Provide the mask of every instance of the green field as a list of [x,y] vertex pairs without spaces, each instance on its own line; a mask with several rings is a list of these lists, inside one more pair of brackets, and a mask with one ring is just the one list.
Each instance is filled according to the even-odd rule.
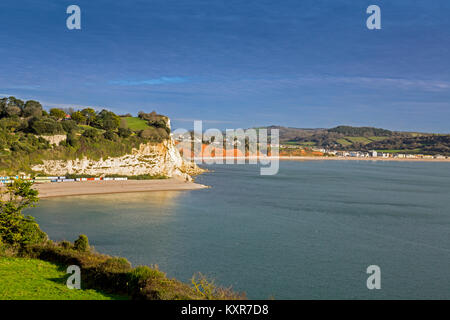
[[137,131],[146,129],[149,127],[146,120],[141,119],[137,117],[125,117],[124,119],[126,120],[128,128],[132,130],[133,131]]
[[100,129],[92,127],[93,126],[85,125],[78,125],[82,130],[83,132],[89,129],[93,129],[96,130],[100,133],[104,133],[106,131],[101,129]]
[[341,138],[342,139],[338,139],[335,141],[343,146],[348,146],[352,144],[351,142],[345,139]]
[[390,137],[384,136],[372,136],[367,138],[370,139],[372,141],[380,141],[388,139]]
[[288,141],[283,144],[287,145],[304,146],[315,146],[316,144],[316,143],[312,141],[304,142],[292,141]]
[[0,257],[0,300],[114,300],[122,298],[120,297],[106,294],[93,290],[76,290],[67,288],[66,283],[67,275],[65,269],[57,265],[40,260],[23,258],[12,258]]
[[356,137],[346,136],[345,139],[353,144],[354,143],[360,143],[365,145],[375,141],[381,141],[386,139],[389,137],[382,136],[378,136],[364,137],[360,136]]
[[349,136],[344,138],[352,143],[358,143],[367,144],[373,141],[365,137],[351,137]]

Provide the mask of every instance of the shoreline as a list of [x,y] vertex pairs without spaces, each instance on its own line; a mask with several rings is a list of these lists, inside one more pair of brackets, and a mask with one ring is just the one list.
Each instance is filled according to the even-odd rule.
[[42,184],[36,184],[32,187],[39,191],[39,198],[47,198],[73,196],[105,194],[126,193],[162,191],[179,191],[196,190],[208,188],[208,186],[175,178],[171,178],[167,179],[114,181],[99,181],[77,182],[46,183]]
[[[379,157],[375,158],[371,157],[366,158],[358,157],[337,157],[315,156],[290,156],[268,157],[262,157],[253,156],[249,157],[230,157],[216,158],[212,157],[194,158],[194,160],[199,161],[201,160],[206,161],[213,161],[218,159],[222,159],[223,161],[230,160],[255,160],[270,161],[274,160],[299,161],[320,161],[324,160],[329,161],[335,160],[336,161],[347,161],[345,160],[354,161],[382,161],[405,162],[450,162],[450,158],[444,159],[434,159],[412,158],[385,158]],[[196,163],[202,165],[208,164],[203,162],[204,163]]]
[[383,161],[406,162],[450,162],[450,159],[432,159],[410,158],[384,158],[380,157],[374,158],[370,157],[366,158],[356,157],[323,157],[319,156],[315,157],[311,157],[291,156],[293,157],[285,156],[280,156],[279,159],[282,160],[303,160],[308,161],[313,160],[332,160],[343,161],[347,160],[356,161]]

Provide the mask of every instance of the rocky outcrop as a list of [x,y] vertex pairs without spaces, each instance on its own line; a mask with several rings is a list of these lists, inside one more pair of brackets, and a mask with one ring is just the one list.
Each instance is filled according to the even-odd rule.
[[36,136],[42,138],[46,140],[51,144],[55,144],[55,145],[59,146],[59,144],[67,139],[67,135],[53,135],[49,136],[43,135],[39,135],[41,136]]
[[97,161],[85,158],[72,160],[44,160],[42,164],[33,166],[32,169],[37,172],[42,172],[49,175],[81,174],[98,176],[103,175],[115,175],[132,176],[148,174],[153,175],[163,175],[169,177],[180,177],[187,180],[192,180],[191,175],[199,174],[204,171],[193,163],[189,162],[182,158],[172,139],[159,143],[153,143],[141,144],[139,149],[133,149],[131,153],[120,157],[111,157]]

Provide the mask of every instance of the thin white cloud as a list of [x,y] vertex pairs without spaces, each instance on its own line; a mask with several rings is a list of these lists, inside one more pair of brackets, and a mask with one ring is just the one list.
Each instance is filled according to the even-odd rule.
[[188,81],[188,79],[184,77],[162,77],[158,78],[142,80],[112,80],[107,83],[114,85],[127,86],[151,85],[174,84],[183,83]]

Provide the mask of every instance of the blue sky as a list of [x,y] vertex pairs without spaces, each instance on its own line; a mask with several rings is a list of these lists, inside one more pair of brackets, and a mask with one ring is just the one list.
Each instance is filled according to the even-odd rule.
[[[201,0],[109,1],[61,0],[1,0],[0,5],[0,95],[13,95],[22,99],[37,99],[47,106],[83,106],[105,107],[119,113],[155,110],[172,118],[175,127],[191,128],[193,119],[203,120],[207,126],[223,129],[277,124],[296,127],[330,127],[342,124],[434,132],[450,132],[450,1],[317,0]],[[366,28],[366,8],[371,4],[380,5],[382,17],[382,30],[371,31]],[[67,30],[66,25],[66,9],[71,3],[81,6],[82,30]]]

